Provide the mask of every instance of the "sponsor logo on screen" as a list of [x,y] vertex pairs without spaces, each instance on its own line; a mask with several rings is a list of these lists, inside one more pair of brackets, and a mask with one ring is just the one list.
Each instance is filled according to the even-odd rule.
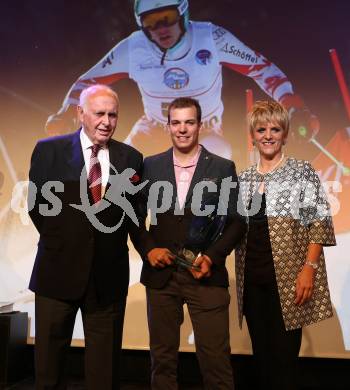
[[197,52],[195,56],[197,63],[199,63],[201,65],[206,65],[210,63],[212,58],[212,55],[210,51],[205,49],[202,49]]
[[164,82],[169,88],[174,89],[176,90],[181,89],[187,86],[189,82],[189,76],[183,69],[179,68],[170,68],[165,72],[164,77]]
[[258,62],[258,56],[255,54],[247,52],[244,50],[238,48],[233,45],[229,45],[228,43],[224,43],[226,44],[219,50],[227,54],[231,54],[236,57],[240,58],[245,61],[250,62],[254,64]]

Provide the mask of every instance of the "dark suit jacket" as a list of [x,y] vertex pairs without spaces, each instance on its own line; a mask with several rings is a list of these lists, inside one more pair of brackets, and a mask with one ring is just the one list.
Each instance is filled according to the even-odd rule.
[[[182,215],[174,215],[176,203],[176,182],[173,164],[173,149],[157,155],[146,158],[144,162],[143,180],[150,180],[145,193],[147,198],[149,190],[153,183],[160,181],[169,181],[174,189],[170,209],[166,212],[157,215],[157,224],[149,227],[148,247],[165,247],[175,253],[184,245],[193,216],[191,209],[192,198],[195,185],[201,181],[213,181],[217,186],[219,196],[221,184],[224,178],[232,177],[232,181],[237,183],[237,187],[230,191],[228,207],[228,220],[221,237],[207,248],[203,253],[208,255],[213,262],[212,275],[208,278],[200,279],[203,284],[222,286],[228,286],[228,277],[225,265],[226,258],[241,239],[245,231],[245,220],[237,214],[238,182],[234,162],[210,153],[203,146],[192,181],[190,185]],[[175,268],[171,265],[162,269],[152,267],[145,258],[140,281],[146,286],[154,288],[161,288],[165,286]],[[214,199],[213,194],[204,190],[202,199],[205,204],[207,198]],[[159,206],[163,200],[163,193],[158,199]],[[218,203],[218,195],[213,204]]]
[[[96,291],[101,302],[109,303],[126,296],[129,282],[129,269],[127,239],[129,231],[136,247],[142,253],[141,247],[142,239],[136,226],[126,217],[121,227],[113,233],[103,233],[94,228],[85,213],[70,206],[70,204],[81,204],[80,193],[80,176],[84,166],[84,160],[80,140],[80,130],[72,134],[45,139],[38,142],[33,152],[29,177],[38,190],[34,208],[30,211],[30,215],[40,235],[37,254],[29,286],[31,290],[40,295],[54,298],[71,300],[80,298],[84,293],[91,273],[96,287]],[[109,145],[110,164],[120,173],[127,168],[132,168],[141,174],[142,156],[139,152],[129,146],[111,139]],[[42,216],[39,211],[39,204],[51,204],[40,195],[41,187],[46,181],[61,181],[64,186],[64,192],[57,192],[53,191],[62,203],[62,210],[57,216]],[[109,207],[97,214],[98,220],[106,226],[114,227],[121,219],[123,210],[112,202]],[[35,187],[30,184],[29,199],[35,194]],[[110,175],[115,172],[111,169]]]

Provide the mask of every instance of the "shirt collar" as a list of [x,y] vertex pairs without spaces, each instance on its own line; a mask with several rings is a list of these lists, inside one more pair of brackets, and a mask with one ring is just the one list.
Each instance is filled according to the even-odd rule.
[[[90,149],[93,145],[92,141],[90,140],[85,131],[83,127],[82,128],[80,134],[80,138],[82,149],[85,150]],[[107,145],[103,145],[102,144],[101,149],[108,149]]]
[[202,146],[200,145],[199,145],[197,153],[193,156],[193,158],[184,165],[179,162],[179,161],[176,157],[173,149],[173,162],[174,166],[180,167],[183,168],[187,168],[192,167],[197,165],[200,154],[202,150]]

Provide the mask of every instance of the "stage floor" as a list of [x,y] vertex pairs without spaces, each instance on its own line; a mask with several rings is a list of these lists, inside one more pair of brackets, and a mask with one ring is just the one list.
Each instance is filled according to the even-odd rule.
[[[350,359],[299,358],[299,390],[350,390]],[[150,360],[148,351],[139,351],[123,350],[121,361],[121,390],[150,390]],[[199,390],[203,389],[198,363],[194,353],[180,353],[178,374],[179,382],[179,390]],[[253,373],[253,363],[252,356],[240,355],[232,355],[232,361],[235,383],[235,390],[251,390],[257,388]],[[84,379],[84,352],[83,348],[71,348],[67,360],[66,376],[69,381],[68,390],[85,390]],[[0,386],[1,390],[34,390],[34,364],[33,346],[28,346],[28,367],[22,367],[24,381],[14,383],[4,389]]]
[[[28,379],[11,387],[7,387],[6,390],[33,390],[35,389],[34,385],[34,381],[33,377]],[[123,390],[150,390],[150,386],[147,384],[142,384],[122,383],[120,389]],[[82,380],[71,380],[67,390],[85,390],[86,388]],[[204,388],[200,385],[180,385],[178,389],[185,390],[201,390]]]

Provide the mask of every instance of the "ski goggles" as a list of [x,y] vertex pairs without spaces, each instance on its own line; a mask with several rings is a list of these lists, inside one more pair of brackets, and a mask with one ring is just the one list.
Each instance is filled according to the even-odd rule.
[[152,12],[145,15],[141,17],[142,27],[147,30],[154,30],[161,26],[168,27],[172,26],[180,20],[180,17],[177,9],[171,8],[173,9],[168,9],[156,12]]

